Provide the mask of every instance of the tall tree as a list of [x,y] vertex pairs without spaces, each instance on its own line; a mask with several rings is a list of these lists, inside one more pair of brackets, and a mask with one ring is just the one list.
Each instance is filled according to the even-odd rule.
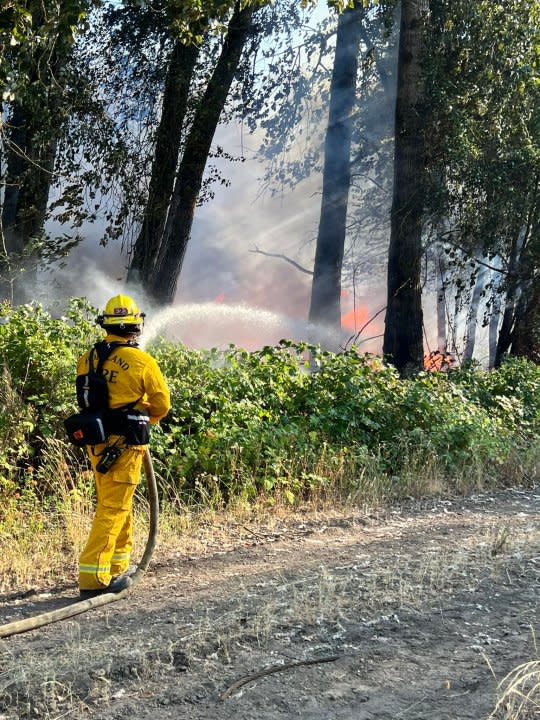
[[157,257],[148,279],[144,286],[149,295],[160,303],[169,303],[173,301],[182,264],[190,235],[197,200],[201,189],[205,167],[213,138],[241,57],[242,51],[249,34],[255,8],[252,4],[242,8],[238,1],[230,20],[220,56],[205,92],[197,108],[185,145],[176,178],[166,222]]
[[[500,265],[499,280],[490,282],[491,294],[498,293],[499,297],[488,298],[488,310],[494,314],[490,326],[490,351],[493,347],[494,334],[498,329],[496,363],[500,362],[505,354],[533,347],[535,342],[532,325],[523,319],[534,316],[535,293],[533,289],[540,267],[537,226],[539,209],[540,105],[540,8],[535,0],[503,0],[495,4],[485,0],[470,4],[464,0],[432,0],[428,56],[425,65],[430,103],[427,162],[430,184],[426,193],[428,218],[437,225],[443,217],[450,227],[448,238],[463,256],[473,260],[477,255],[492,265]],[[525,343],[522,333],[525,329],[531,340]]]
[[[302,36],[302,42],[288,52],[278,52],[269,58],[270,73],[261,86],[267,94],[261,105],[265,114],[259,114],[261,127],[266,131],[261,152],[268,161],[264,189],[270,189],[273,194],[288,194],[288,189],[312,175],[323,173],[323,191],[311,296],[310,320],[339,330],[340,299],[342,283],[354,283],[358,267],[372,269],[380,264],[379,254],[384,238],[388,207],[389,185],[386,160],[392,123],[387,121],[393,107],[395,79],[395,57],[392,40],[396,1],[357,3],[335,19],[333,15],[318,26],[318,32]],[[365,200],[371,187],[378,191],[376,202]],[[355,256],[355,245],[360,246],[360,256]]]
[[362,22],[365,11],[363,3],[358,1],[339,15],[334,63],[331,81],[328,125],[325,141],[322,200],[319,228],[316,248],[309,315],[310,322],[324,325],[336,331],[341,330],[341,314],[340,305],[342,268],[345,244],[347,213],[351,175],[351,143],[353,123],[352,114],[356,99],[356,87],[358,68],[358,59],[362,34]]
[[148,283],[152,269],[157,257],[164,230],[175,179],[179,156],[191,81],[199,50],[199,44],[176,41],[173,46],[168,66],[162,102],[162,107],[159,125],[157,129],[149,188],[141,227],[133,248],[133,252],[129,268],[128,281]]
[[406,375],[422,369],[423,364],[423,320],[421,300],[421,273],[422,237],[425,179],[425,158],[424,125],[426,120],[424,85],[422,70],[424,35],[428,6],[427,0],[402,0],[401,11],[397,90],[395,121],[395,145],[393,199],[391,213],[391,233],[388,260],[388,284],[383,351],[402,374]]
[[[481,300],[485,293],[485,288],[487,280],[488,269],[485,264],[479,264],[476,276],[473,279],[473,288],[467,313],[465,337],[463,356],[463,361],[472,361],[475,347],[478,322],[478,313]],[[479,261],[482,261],[481,253],[477,253]]]

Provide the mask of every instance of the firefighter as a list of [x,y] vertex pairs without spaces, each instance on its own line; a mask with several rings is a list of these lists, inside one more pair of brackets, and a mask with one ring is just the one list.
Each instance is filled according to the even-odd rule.
[[[106,331],[105,344],[114,343],[112,351],[107,345],[109,354],[104,361],[102,371],[107,380],[110,414],[113,431],[105,443],[86,447],[95,475],[97,504],[90,535],[80,557],[79,576],[80,594],[83,599],[105,592],[121,592],[132,583],[128,571],[132,544],[132,499],[140,478],[142,463],[147,446],[149,426],[156,423],[167,414],[170,408],[170,394],[158,365],[154,358],[137,347],[137,339],[143,328],[144,318],[133,299],[126,295],[117,295],[109,300],[102,315],[98,316],[97,322]],[[77,375],[81,376],[89,372],[90,349],[77,362]],[[139,432],[147,422],[146,436]],[[136,433],[132,432],[133,417],[136,424]]]

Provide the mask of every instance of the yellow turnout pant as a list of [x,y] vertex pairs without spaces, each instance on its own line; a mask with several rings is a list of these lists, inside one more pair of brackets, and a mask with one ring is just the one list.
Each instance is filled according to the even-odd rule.
[[132,499],[140,477],[142,461],[146,448],[142,446],[126,448],[108,472],[103,474],[96,471],[99,455],[106,445],[99,445],[87,450],[93,467],[96,485],[97,504],[92,526],[86,545],[80,557],[79,574],[79,584],[81,589],[88,590],[99,589],[108,586],[112,577],[119,575],[128,569],[132,544]]

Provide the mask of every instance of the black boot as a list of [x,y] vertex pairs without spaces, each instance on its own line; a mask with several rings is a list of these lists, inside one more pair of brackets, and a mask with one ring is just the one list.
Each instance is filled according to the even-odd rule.
[[108,592],[114,593],[118,593],[125,590],[131,586],[133,581],[129,572],[127,572],[112,579],[107,589]]
[[118,593],[130,587],[132,583],[132,580],[129,574],[126,573],[114,578],[107,587],[87,590],[81,589],[79,593],[80,598],[84,600],[108,593]]

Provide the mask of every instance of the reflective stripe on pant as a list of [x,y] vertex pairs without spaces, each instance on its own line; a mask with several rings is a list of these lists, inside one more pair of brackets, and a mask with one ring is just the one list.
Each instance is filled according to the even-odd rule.
[[97,504],[92,527],[85,547],[80,557],[79,582],[81,589],[98,589],[108,586],[112,577],[128,570],[132,541],[132,499],[139,480],[145,447],[137,447],[127,448],[108,472],[104,474],[96,472],[95,467],[99,460],[98,456],[104,446],[100,445],[89,451],[89,455],[94,471],[96,484]]

